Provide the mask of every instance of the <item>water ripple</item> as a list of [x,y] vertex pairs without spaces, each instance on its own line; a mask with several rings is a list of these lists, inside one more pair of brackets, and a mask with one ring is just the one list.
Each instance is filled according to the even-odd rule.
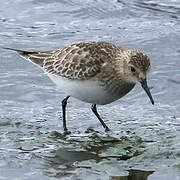
[[155,106],[151,105],[145,93],[139,85],[125,97],[107,106],[98,106],[98,111],[111,129],[110,133],[105,133],[101,125],[91,112],[90,105],[71,98],[68,104],[67,112],[68,126],[72,134],[66,137],[62,132],[62,120],[61,101],[64,97],[65,93],[57,89],[51,81],[36,67],[25,61],[13,52],[0,49],[1,56],[0,73],[0,162],[0,179],[34,179],[45,180],[51,178],[98,179],[117,179],[137,177],[146,180],[149,174],[157,179],[165,179],[162,175],[172,175],[171,179],[180,177],[179,171],[180,129],[179,123],[180,117],[180,108],[179,104],[180,94],[180,63],[179,59],[180,25],[179,21],[180,7],[180,1],[170,0],[165,1],[161,0],[154,1],[126,0],[79,0],[75,1],[55,0],[30,0],[26,1],[20,0],[5,0],[0,7],[0,21],[2,25],[0,31],[0,47],[11,47],[30,50],[44,50],[53,49],[81,41],[98,40],[109,41],[125,48],[141,49],[148,54],[152,63],[152,69],[148,78],[148,82],[155,100]]

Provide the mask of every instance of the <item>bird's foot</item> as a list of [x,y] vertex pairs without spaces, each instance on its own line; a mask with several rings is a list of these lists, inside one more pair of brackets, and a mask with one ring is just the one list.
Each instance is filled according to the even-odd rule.
[[68,135],[71,134],[71,131],[68,131],[68,129],[64,129],[64,135]]
[[111,131],[110,130],[107,126],[105,129],[105,132]]

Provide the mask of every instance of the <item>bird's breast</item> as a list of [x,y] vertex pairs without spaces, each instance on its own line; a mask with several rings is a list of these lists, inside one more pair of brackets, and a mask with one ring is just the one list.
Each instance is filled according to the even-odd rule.
[[[108,91],[105,87],[101,86],[99,82],[98,81],[86,80],[73,80],[62,77],[56,75],[50,74],[48,74],[48,75],[52,81],[56,84],[58,88],[62,89],[68,95],[69,95],[82,101],[84,101],[93,104],[98,104],[103,105],[108,104],[112,102],[117,100],[123,96],[127,93],[127,88],[126,90],[122,89],[122,93],[121,91],[113,92]],[[130,91],[129,89],[128,92]]]

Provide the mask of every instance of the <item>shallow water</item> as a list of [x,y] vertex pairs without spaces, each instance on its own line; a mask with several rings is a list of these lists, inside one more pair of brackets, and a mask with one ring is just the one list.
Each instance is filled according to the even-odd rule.
[[82,179],[143,180],[159,180],[180,179],[180,134],[180,108],[179,104],[180,96],[180,67],[180,0],[157,1],[137,0],[115,0],[111,1],[105,0],[81,0],[73,1],[57,0],[53,1],[47,0],[5,0],[0,7],[0,21],[1,25],[0,34],[0,47],[11,47],[29,50],[47,50],[54,49],[80,41],[101,40],[114,43],[125,48],[140,48],[148,54],[152,62],[152,69],[148,81],[156,104],[152,106],[144,92],[139,85],[125,97],[109,105],[99,107],[99,112],[107,124],[111,128],[111,132],[105,133],[101,125],[91,112],[90,105],[71,98],[69,102],[67,111],[68,125],[73,134],[66,136],[62,135],[62,119],[60,106],[61,100],[65,97],[65,93],[59,90],[55,86],[40,69],[22,59],[15,53],[0,49],[1,56],[0,75],[0,163],[0,179],[40,180],[51,179]]

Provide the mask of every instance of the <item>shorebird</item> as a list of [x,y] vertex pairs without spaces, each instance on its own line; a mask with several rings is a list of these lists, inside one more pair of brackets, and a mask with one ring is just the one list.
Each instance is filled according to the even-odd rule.
[[113,44],[105,42],[82,42],[80,43],[73,44],[66,47],[51,51],[38,52],[20,50],[11,48],[4,48],[6,49],[13,50],[19,53],[22,57],[41,68],[57,86],[63,90],[67,94],[66,98],[62,101],[63,128],[65,133],[69,133],[66,124],[66,110],[67,100],[71,96],[85,102],[92,104],[91,109],[106,130],[109,131],[108,127],[101,118],[97,111],[96,105],[103,105],[108,104],[119,99],[132,90],[137,83],[139,82],[149,97],[152,104],[155,104],[147,84],[147,75],[150,70],[150,60],[146,54],[138,50],[125,50]]

